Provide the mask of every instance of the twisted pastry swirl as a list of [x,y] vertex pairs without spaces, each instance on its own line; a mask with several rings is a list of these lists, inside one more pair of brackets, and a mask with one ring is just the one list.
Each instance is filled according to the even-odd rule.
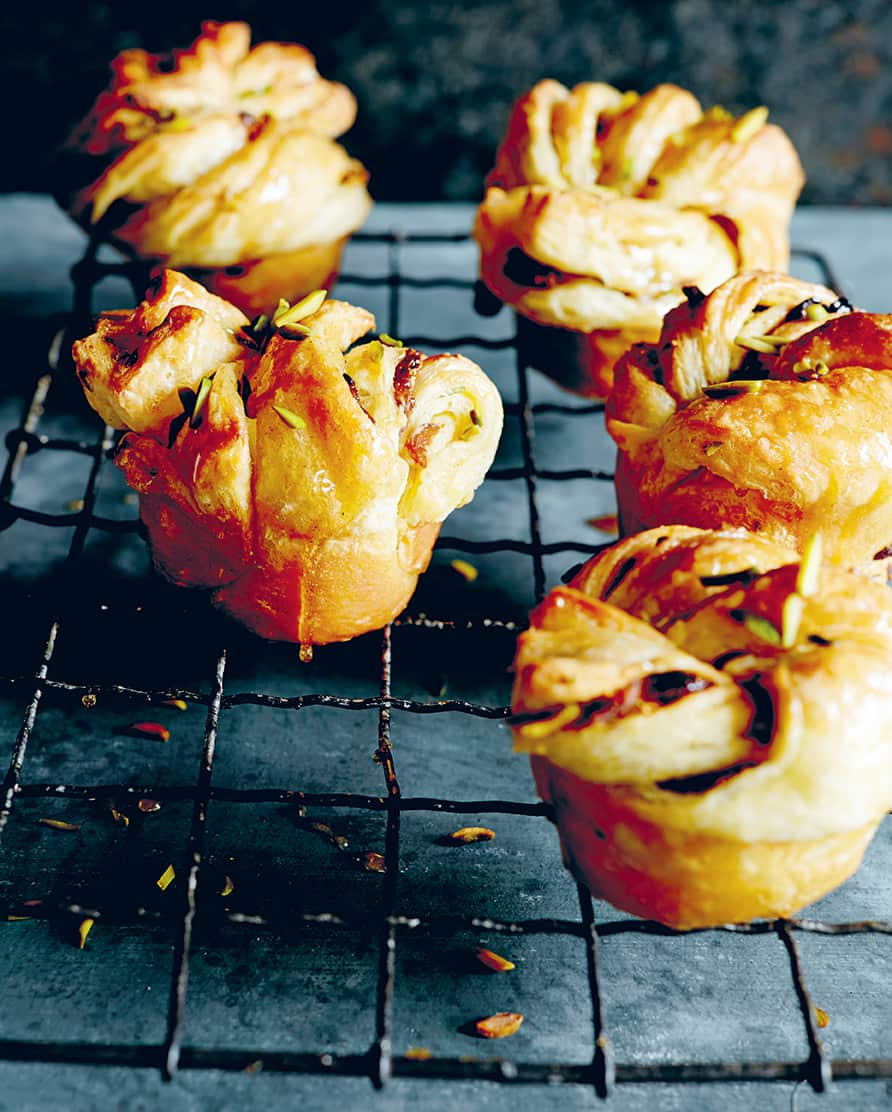
[[266,42],[250,49],[250,31],[246,23],[208,23],[191,47],[160,57],[141,50],[126,50],[112,62],[112,81],[68,141],[68,148],[84,154],[77,171],[91,180],[70,201],[71,214],[87,228],[102,223],[104,234],[129,253],[179,267],[241,269],[223,277],[248,312],[275,302],[270,290],[288,274],[285,290],[295,296],[336,269],[343,242],[365,219],[371,203],[366,190],[367,172],[332,139],[352,125],[357,107],[347,87],[320,78],[312,55],[302,46]]
[[387,623],[404,607],[427,563],[442,520],[455,508],[469,501],[496,453],[503,413],[497,390],[474,363],[458,355],[429,355],[375,341],[344,351],[375,325],[370,312],[333,300],[297,321],[295,306],[273,336],[257,338],[240,312],[181,274],[167,270],[136,311],[105,314],[92,335],[74,345],[74,357],[88,401],[106,422],[128,430],[115,458],[139,497],[157,568],[176,583],[213,589],[216,603],[262,636],[307,644],[343,640]]
[[633,347],[617,368],[616,385],[607,407],[607,429],[619,446],[616,487],[624,533],[668,522],[704,527],[744,527],[799,550],[814,531],[821,530],[828,559],[844,565],[867,565],[892,539],[892,345],[892,317],[855,312],[831,290],[782,275],[754,273],[734,276],[705,299],[692,291],[691,300],[667,314],[658,343]]
[[516,748],[531,754],[541,793],[555,804],[566,856],[589,884],[621,907],[685,927],[792,912],[836,885],[856,868],[868,840],[892,802],[889,773],[892,766],[892,602],[887,589],[819,563],[816,548],[801,562],[795,552],[740,531],[715,533],[673,525],[629,538],[589,562],[566,588],[555,589],[532,615],[530,630],[519,638],[513,699]]
[[516,103],[474,227],[481,250],[481,276],[491,292],[534,322],[587,333],[593,380],[587,392],[607,393],[614,361],[631,342],[655,339],[664,313],[682,299],[684,285],[710,290],[741,268],[786,268],[789,252],[787,228],[804,177],[794,149],[781,129],[765,123],[766,110],[757,108],[737,120],[717,107],[704,114],[692,93],[665,84],[640,97],[595,82],[568,88],[546,79]]

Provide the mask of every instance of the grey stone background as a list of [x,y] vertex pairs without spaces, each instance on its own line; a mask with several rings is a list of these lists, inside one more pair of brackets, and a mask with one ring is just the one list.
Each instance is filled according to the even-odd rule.
[[1,17],[5,152],[0,177],[2,189],[48,190],[52,185],[52,151],[106,81],[108,58],[132,44],[160,51],[192,40],[202,18],[245,18],[253,24],[256,39],[298,40],[315,50],[323,74],[348,82],[359,98],[360,118],[345,143],[372,171],[372,189],[377,199],[477,199],[512,100],[539,77],[551,75],[569,84],[588,79],[606,80],[623,87],[646,89],[663,80],[689,86],[705,105],[718,102],[736,112],[763,102],[795,141],[809,176],[803,201],[881,206],[892,202],[892,8],[890,0],[740,0],[667,0],[663,3],[562,0],[480,0],[467,4],[337,0],[285,4],[247,0],[217,5],[186,0],[139,5],[102,2],[5,6]]

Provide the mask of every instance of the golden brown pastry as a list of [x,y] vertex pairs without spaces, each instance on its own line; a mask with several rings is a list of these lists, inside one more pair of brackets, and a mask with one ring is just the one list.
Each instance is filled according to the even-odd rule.
[[875,829],[892,804],[892,596],[886,588],[820,562],[819,543],[813,541],[806,557],[745,532],[710,532],[672,525],[627,538],[590,561],[567,587],[555,589],[533,613],[530,629],[519,638],[513,699],[515,748],[530,754],[539,793],[554,806],[566,864],[597,894],[626,910],[683,929],[790,914],[834,888],[855,870]]
[[797,154],[782,129],[766,123],[767,110],[759,107],[736,119],[718,107],[704,113],[693,94],[672,85],[660,85],[642,97],[599,83],[583,83],[570,90],[554,80],[540,81],[515,104],[474,228],[481,251],[481,277],[491,293],[520,313],[520,334],[535,365],[581,393],[605,397],[611,386],[614,363],[632,342],[656,340],[664,313],[682,300],[685,285],[710,291],[741,268],[785,269],[789,256],[788,224],[804,178]]
[[321,79],[312,56],[302,45],[266,43],[250,48],[250,29],[245,23],[206,23],[191,47],[161,56],[137,49],[123,51],[112,63],[112,81],[68,141],[69,150],[83,154],[77,173],[85,184],[70,200],[70,212],[87,230],[95,228],[130,255],[193,271],[207,285],[251,315],[272,310],[280,295],[293,300],[310,290],[333,283],[346,239],[362,224],[370,209],[366,170],[332,140],[353,125],[357,106],[347,87]]
[[846,566],[865,566],[892,541],[892,460],[888,435],[892,416],[892,317],[859,313],[830,290],[778,274],[753,273],[736,276],[706,298],[696,295],[667,315],[658,343],[633,347],[617,369],[616,385],[607,407],[607,428],[619,447],[616,482],[621,525],[625,534],[666,522],[718,528],[741,526],[799,550],[810,535],[820,529],[827,559]]
[[137,309],[103,315],[94,334],[74,344],[74,360],[89,403],[109,425],[127,429],[115,459],[139,497],[156,567],[175,583],[212,589],[215,603],[263,637],[311,645],[347,639],[385,624],[403,609],[428,561],[442,521],[455,508],[469,502],[494,456],[503,420],[499,393],[477,365],[460,355],[428,356],[389,340],[350,346],[376,324],[370,312],[315,292],[293,307],[284,302],[272,321],[251,325],[239,310],[177,272],[165,271]]

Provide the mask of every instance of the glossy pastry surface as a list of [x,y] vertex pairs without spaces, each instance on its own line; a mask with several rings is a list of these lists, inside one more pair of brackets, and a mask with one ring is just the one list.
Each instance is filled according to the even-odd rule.
[[[68,141],[69,151],[81,153],[80,175],[87,183],[70,199],[71,214],[87,228],[99,226],[104,236],[135,256],[216,274],[217,268],[231,268],[227,290],[249,313],[266,307],[272,285],[293,297],[303,291],[293,285],[301,274],[304,285],[319,284],[337,268],[343,242],[364,220],[370,208],[365,169],[332,140],[354,123],[356,103],[347,87],[320,78],[312,54],[297,44],[263,43],[250,48],[250,29],[243,23],[204,23],[201,35],[189,48],[158,56],[136,49],[122,52],[112,63],[112,81]],[[275,275],[256,274],[258,264],[275,259]],[[258,288],[262,276],[266,288],[261,298]]]
[[766,123],[767,111],[757,108],[737,120],[719,108],[704,113],[690,92],[665,84],[640,97],[599,83],[584,83],[571,90],[552,80],[541,81],[515,105],[476,223],[475,234],[481,249],[481,277],[494,295],[534,322],[586,334],[591,378],[587,393],[607,393],[616,357],[632,342],[655,339],[664,313],[681,300],[683,287],[693,285],[709,291],[742,268],[784,268],[789,260],[788,223],[804,177],[796,153],[782,130]]
[[216,603],[262,636],[310,644],[346,639],[386,623],[404,607],[427,563],[443,518],[470,500],[496,453],[503,413],[496,389],[476,364],[459,355],[426,355],[393,342],[350,346],[374,327],[374,316],[360,308],[312,294],[305,305],[283,306],[272,322],[259,331],[236,309],[177,272],[165,271],[139,308],[101,317],[95,334],[74,345],[74,357],[88,401],[107,423],[130,430],[120,443],[116,460],[139,496],[156,566],[176,583],[213,589]]
[[513,699],[515,748],[530,753],[541,794],[554,803],[566,858],[592,888],[626,909],[682,928],[791,912],[821,896],[855,869],[875,827],[892,804],[892,600],[887,589],[821,563],[815,541],[806,557],[741,531],[713,532],[672,526],[632,536],[590,561],[567,587],[554,590],[532,615],[530,630],[519,638]]
[[846,566],[867,566],[892,538],[892,317],[856,312],[832,291],[779,274],[753,273],[736,276],[705,298],[692,290],[690,300],[667,315],[657,343],[633,347],[617,367],[616,386],[607,406],[607,428],[619,447],[616,484],[623,531],[631,532],[666,522],[714,528],[741,526],[799,550],[811,534],[820,530],[827,559]]

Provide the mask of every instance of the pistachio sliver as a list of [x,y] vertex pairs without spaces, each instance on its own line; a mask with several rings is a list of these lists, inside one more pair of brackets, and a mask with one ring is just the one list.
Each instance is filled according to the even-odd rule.
[[405,344],[400,340],[393,337],[385,333],[380,333],[379,338],[382,343],[387,346],[397,348],[405,348]]
[[783,648],[791,648],[795,645],[801,623],[805,604],[802,596],[794,592],[785,599],[782,610],[781,644]]
[[277,328],[289,328],[318,311],[326,299],[327,291],[323,289],[317,289],[308,294],[289,308],[283,298],[274,315],[273,322]]
[[734,340],[735,345],[762,354],[775,354],[775,349],[788,341],[781,338],[763,335],[753,335],[749,336],[740,334]]
[[815,532],[809,539],[804,548],[802,558],[796,580],[796,592],[804,598],[812,597],[816,592],[818,587],[822,557],[822,538],[820,532]]
[[544,712],[542,718],[538,714],[534,720],[517,723],[512,723],[514,729],[523,739],[536,740],[544,738],[556,732],[580,716],[581,709],[579,703],[572,703],[556,711]]
[[306,426],[306,422],[302,417],[286,407],[275,404],[271,407],[285,423],[295,430],[303,430]]
[[745,610],[731,610],[728,615],[733,619],[742,623],[748,631],[761,640],[772,645],[780,646],[782,642],[782,634],[770,620],[761,615]]
[[829,314],[823,304],[814,302],[806,306],[805,313],[807,319],[813,322],[821,322],[827,319]]
[[206,376],[201,379],[196,396],[191,415],[188,422],[190,429],[196,429],[200,420],[202,410],[206,404],[213,382],[213,376]]
[[760,106],[750,110],[737,120],[731,131],[731,140],[736,143],[742,143],[752,138],[764,125],[769,115],[769,109],[765,106]]
[[450,567],[469,582],[474,582],[478,577],[479,571],[474,565],[467,561],[460,559],[455,559],[450,562]]
[[175,871],[173,865],[168,865],[168,866],[156,881],[156,885],[161,891],[165,891],[171,885],[175,878]]
[[85,918],[80,921],[78,928],[78,945],[79,949],[84,950],[85,946],[88,937],[94,925],[95,920],[92,918]]

